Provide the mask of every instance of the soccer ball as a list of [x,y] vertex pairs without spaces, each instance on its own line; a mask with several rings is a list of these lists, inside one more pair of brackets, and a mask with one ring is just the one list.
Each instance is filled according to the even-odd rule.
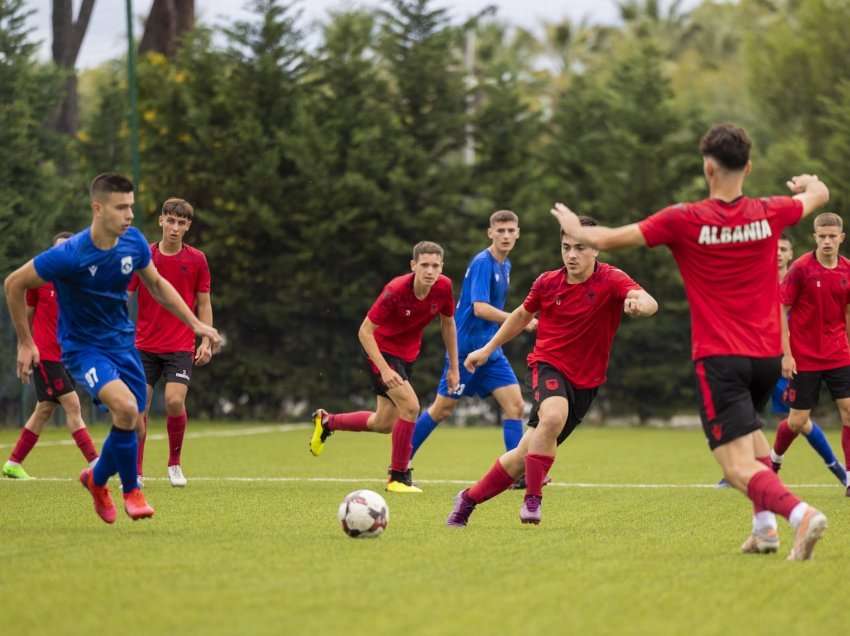
[[364,489],[354,491],[346,495],[339,507],[338,516],[342,529],[350,538],[369,538],[378,537],[388,525],[389,517],[388,507],[383,497],[374,491]]

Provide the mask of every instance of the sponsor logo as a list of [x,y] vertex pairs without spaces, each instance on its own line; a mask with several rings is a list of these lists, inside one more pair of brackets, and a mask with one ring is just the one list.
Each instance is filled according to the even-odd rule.
[[711,429],[712,436],[718,441],[722,438],[723,432],[722,425],[718,424],[714,424]]
[[187,380],[190,380],[190,376],[189,376],[187,371],[185,370],[181,370],[175,374],[175,377]]
[[88,271],[89,271],[92,277],[96,274],[98,267],[97,265],[93,265],[88,267]]
[[126,256],[121,258],[121,271],[123,275],[128,275],[132,272],[133,268],[132,256]]
[[739,243],[756,241],[765,239],[773,235],[769,222],[764,219],[759,221],[755,221],[744,225],[729,227],[725,227],[705,225],[701,227],[698,243],[709,245]]

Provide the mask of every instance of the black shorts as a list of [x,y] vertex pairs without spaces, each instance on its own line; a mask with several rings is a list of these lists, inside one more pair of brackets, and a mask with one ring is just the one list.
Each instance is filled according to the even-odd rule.
[[40,403],[48,401],[58,403],[58,398],[73,391],[76,386],[74,381],[63,365],[59,362],[42,360],[34,369],[33,377],[37,399]]
[[532,394],[533,404],[527,425],[535,429],[539,421],[539,406],[545,399],[555,396],[566,398],[569,405],[568,416],[563,428],[557,439],[557,445],[563,443],[581,422],[588,411],[598,392],[598,387],[588,389],[574,388],[570,382],[560,371],[545,363],[539,363],[529,368],[529,382]]
[[712,450],[761,428],[763,424],[759,414],[764,408],[781,373],[781,357],[755,358],[740,356],[712,356],[695,361],[697,392],[700,397],[700,415],[704,431]]
[[140,356],[144,369],[147,385],[154,387],[161,376],[165,378],[166,383],[178,383],[188,385],[190,384],[193,367],[194,354],[190,352],[154,353],[139,351]]
[[[410,381],[412,376],[413,362],[407,362],[396,356],[382,352],[381,353],[388,365],[394,370],[406,381]],[[390,399],[387,393],[387,388],[382,379],[381,374],[377,367],[364,352],[364,357],[366,366],[371,378],[374,393],[378,396],[382,396]]]
[[821,383],[825,383],[830,392],[832,399],[836,400],[850,397],[850,365],[833,369],[818,371],[800,371],[790,380],[787,390],[787,399],[791,408],[799,410],[809,410],[817,406]]

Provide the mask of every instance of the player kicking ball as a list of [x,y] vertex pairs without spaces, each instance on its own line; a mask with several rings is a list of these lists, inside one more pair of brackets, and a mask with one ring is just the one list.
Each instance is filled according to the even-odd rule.
[[447,384],[451,391],[457,390],[459,379],[457,341],[451,280],[441,273],[443,266],[443,249],[436,243],[424,241],[414,245],[410,266],[412,273],[397,277],[388,283],[368,312],[358,332],[377,399],[376,410],[333,414],[319,408],[313,415],[314,431],[308,447],[314,456],[320,455],[329,436],[337,431],[392,433],[392,452],[387,491],[399,493],[418,493],[422,490],[412,484],[409,467],[415,422],[420,410],[418,398],[410,382],[413,364],[419,355],[423,331],[426,325],[439,315],[442,336],[448,356]]

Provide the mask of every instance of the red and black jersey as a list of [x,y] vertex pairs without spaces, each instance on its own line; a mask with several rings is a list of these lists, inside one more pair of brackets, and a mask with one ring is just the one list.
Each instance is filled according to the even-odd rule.
[[32,326],[32,333],[35,344],[39,351],[40,359],[46,361],[59,362],[61,358],[61,349],[57,339],[57,328],[59,308],[53,283],[47,283],[35,289],[27,289],[26,298],[27,305],[35,309]]

